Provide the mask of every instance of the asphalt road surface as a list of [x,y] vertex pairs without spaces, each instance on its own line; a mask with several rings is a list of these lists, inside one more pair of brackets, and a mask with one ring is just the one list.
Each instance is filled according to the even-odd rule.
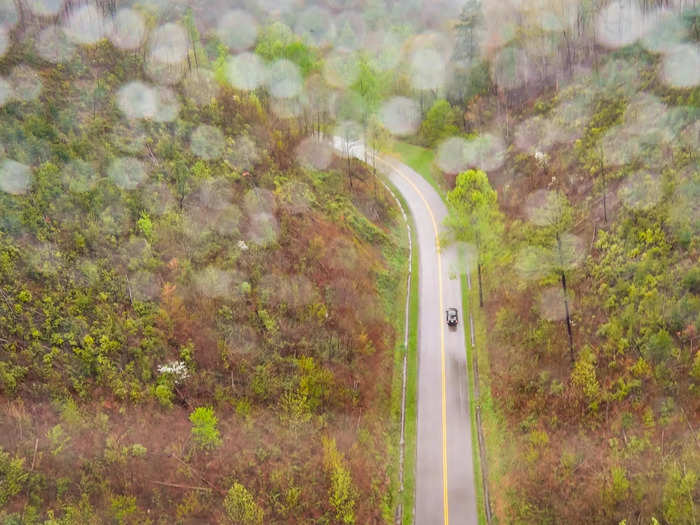
[[[461,287],[459,277],[458,257],[455,248],[440,248],[438,239],[447,210],[440,197],[430,184],[412,169],[394,159],[378,157],[376,164],[404,197],[415,221],[419,255],[418,381],[416,494],[415,499],[415,521],[417,525],[477,524],[477,508],[474,478],[465,341],[465,313],[461,308]],[[459,308],[459,324],[455,329],[446,325],[445,310],[449,307]],[[358,143],[351,146],[351,154],[364,159],[363,145]],[[336,137],[335,147],[342,150],[342,142]]]

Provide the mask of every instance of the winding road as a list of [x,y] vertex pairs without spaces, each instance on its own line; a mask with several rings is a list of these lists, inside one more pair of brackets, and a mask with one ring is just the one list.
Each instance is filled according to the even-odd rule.
[[[416,488],[415,501],[415,525],[450,524],[477,524],[477,506],[474,477],[464,326],[465,312],[461,311],[461,288],[457,254],[454,248],[440,248],[439,237],[447,210],[440,196],[428,182],[409,167],[394,159],[377,156],[377,166],[405,199],[415,222],[419,254],[418,380]],[[460,319],[456,330],[447,326],[445,320],[445,309],[453,306],[460,310]],[[350,142],[349,152],[358,158],[364,159],[364,145]],[[344,143],[337,136],[334,140],[335,148],[343,150]]]

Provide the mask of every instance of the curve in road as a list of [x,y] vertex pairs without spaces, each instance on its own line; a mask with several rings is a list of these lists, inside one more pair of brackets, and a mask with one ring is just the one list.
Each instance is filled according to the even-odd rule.
[[[475,489],[464,327],[465,312],[461,312],[459,325],[454,329],[448,328],[445,321],[445,308],[460,306],[462,297],[457,253],[454,248],[441,248],[439,240],[447,210],[442,200],[433,187],[411,168],[393,159],[377,157],[377,166],[404,197],[414,218],[418,243],[419,259],[418,382],[415,520],[416,525],[449,524],[477,524],[477,502]],[[349,149],[356,158],[364,159],[364,146],[360,143],[353,143]],[[336,137],[334,146],[342,150],[343,143]]]

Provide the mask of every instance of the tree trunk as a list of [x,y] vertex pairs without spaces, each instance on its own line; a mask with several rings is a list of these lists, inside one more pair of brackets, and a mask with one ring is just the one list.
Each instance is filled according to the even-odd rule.
[[479,262],[477,265],[478,274],[479,294],[479,306],[483,308],[483,304],[482,273],[482,264]]
[[376,149],[372,147],[373,172],[374,190],[375,201],[377,198],[377,183],[376,162]]
[[600,173],[602,178],[603,186],[603,199],[604,217],[604,221],[607,225],[607,183],[605,175],[604,162],[604,152],[601,146],[600,155]]
[[570,355],[572,363],[575,361],[573,343],[571,322],[570,318],[568,302],[567,290],[566,285],[565,273],[563,270],[561,273],[561,281],[563,290],[565,311],[567,328],[569,344]]
[[574,352],[572,332],[571,322],[570,318],[565,274],[561,240],[559,234],[556,234],[556,238],[561,267],[560,273],[564,299],[565,312],[570,354],[572,365],[575,361]]

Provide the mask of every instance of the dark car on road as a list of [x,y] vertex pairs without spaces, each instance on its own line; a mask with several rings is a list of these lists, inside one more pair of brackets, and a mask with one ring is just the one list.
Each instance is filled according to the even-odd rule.
[[446,311],[446,319],[448,326],[452,327],[457,326],[458,322],[458,312],[456,308],[448,308]]

